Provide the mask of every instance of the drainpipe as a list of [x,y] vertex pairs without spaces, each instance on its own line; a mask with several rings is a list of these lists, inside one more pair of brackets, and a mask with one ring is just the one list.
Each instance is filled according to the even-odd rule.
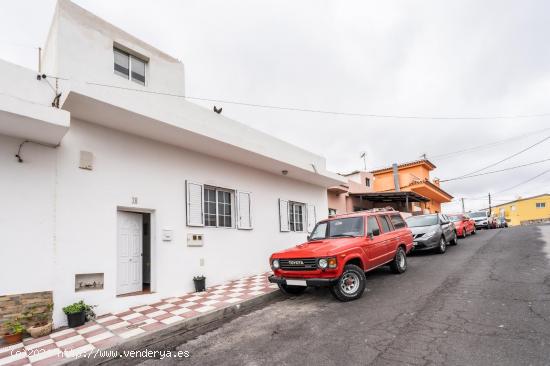
[[396,163],[395,162],[392,166],[393,170],[393,174],[395,191],[398,192],[400,191],[399,181],[398,172],[398,164]]

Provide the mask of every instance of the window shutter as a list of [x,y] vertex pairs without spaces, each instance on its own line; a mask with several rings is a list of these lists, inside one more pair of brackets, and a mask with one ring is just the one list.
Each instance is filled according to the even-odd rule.
[[280,227],[280,231],[282,232],[286,232],[290,231],[289,224],[289,202],[286,200],[279,199],[279,209]]
[[249,230],[252,229],[251,214],[251,195],[249,192],[245,192],[237,191],[236,198],[237,196],[237,216],[238,214],[237,223],[237,229],[245,229]]
[[187,181],[186,183],[187,187],[186,201],[187,205],[187,226],[204,226],[204,218],[203,195],[203,186],[204,185]]
[[315,226],[316,222],[316,213],[315,206],[308,203],[307,208],[307,230],[308,232],[312,232]]

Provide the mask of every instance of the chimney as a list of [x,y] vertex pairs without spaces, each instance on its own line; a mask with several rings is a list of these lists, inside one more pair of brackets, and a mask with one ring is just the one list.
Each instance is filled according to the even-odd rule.
[[398,192],[400,191],[399,181],[398,170],[398,164],[396,163],[395,162],[392,166],[393,170],[393,174],[395,191]]

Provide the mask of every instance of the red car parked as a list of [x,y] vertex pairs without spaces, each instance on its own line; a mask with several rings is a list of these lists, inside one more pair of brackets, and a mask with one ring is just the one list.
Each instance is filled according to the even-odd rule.
[[338,300],[345,301],[353,300],[362,296],[366,281],[365,272],[388,264],[394,273],[401,274],[407,269],[407,255],[413,247],[413,240],[411,231],[399,212],[387,209],[375,209],[351,214],[334,216],[317,223],[307,242],[271,255],[270,264],[274,274],[268,278],[270,282],[277,283],[281,291],[288,294],[299,294],[304,292],[307,286],[328,286],[331,292]]
[[452,215],[448,215],[450,221],[454,223],[456,231],[458,236],[464,238],[468,235],[472,235],[476,233],[475,223],[470,217],[465,214],[454,214]]

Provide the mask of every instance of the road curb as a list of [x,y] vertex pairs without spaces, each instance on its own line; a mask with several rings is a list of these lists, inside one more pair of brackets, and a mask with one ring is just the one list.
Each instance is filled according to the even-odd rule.
[[124,340],[110,347],[86,353],[84,357],[68,359],[55,364],[57,365],[86,366],[99,365],[114,362],[123,362],[122,356],[116,357],[103,357],[97,358],[93,355],[100,351],[104,354],[120,354],[125,351],[146,349],[153,350],[166,350],[170,345],[170,340],[197,329],[243,313],[264,305],[282,296],[279,291],[274,291],[249,299],[237,304],[222,308],[216,310],[197,317],[191,318],[156,331],[146,333],[127,340]]

